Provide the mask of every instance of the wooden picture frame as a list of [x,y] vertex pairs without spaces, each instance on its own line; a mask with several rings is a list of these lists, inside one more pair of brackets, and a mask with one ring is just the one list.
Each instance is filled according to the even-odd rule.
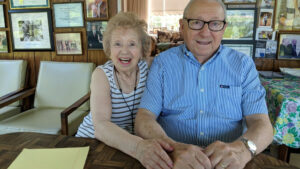
[[50,8],[50,0],[9,0],[10,2],[10,9],[16,9],[33,8]]
[[227,17],[226,22],[227,20],[227,25],[226,29],[224,33],[223,40],[254,40],[256,23],[256,11],[255,9],[241,8],[237,8],[233,9],[227,9]]
[[3,4],[0,4],[0,28],[5,28],[6,27],[5,20],[5,12],[4,11],[5,9]]
[[0,53],[8,53],[9,51],[7,37],[7,32],[5,31],[0,31]]
[[55,38],[56,54],[59,55],[81,55],[83,54],[82,41],[82,37],[81,32],[77,32],[73,33],[73,32],[71,33],[57,33],[55,34]]
[[108,0],[85,0],[86,12],[86,19],[89,20],[108,20],[109,17],[108,12]]
[[256,0],[223,0],[224,4],[256,4]]
[[278,37],[277,57],[277,59],[296,60],[300,60],[300,34],[296,32],[279,32]]
[[274,27],[275,30],[284,31],[288,30],[291,31],[295,31],[300,30],[300,10],[299,8],[295,8],[295,4],[291,3],[287,3],[288,0],[276,0],[275,3],[275,10],[274,15],[275,13],[274,24],[273,23]]
[[[103,48],[103,33],[105,30],[107,25],[107,21],[89,21],[86,23],[87,43],[88,49],[98,49],[102,50]],[[94,33],[93,31],[94,29]]]
[[51,15],[51,9],[36,9],[34,10],[8,10],[10,21],[11,32],[12,42],[12,47],[13,51],[17,51],[46,50],[51,51],[54,49],[53,40],[52,20]]
[[84,20],[83,7],[83,3],[81,2],[75,2],[73,3],[54,3],[53,6],[55,27],[58,28],[81,27],[84,27]]
[[258,26],[261,27],[268,28],[272,28],[273,20],[272,22],[273,18],[273,9],[260,9],[259,16],[258,15],[259,19]]

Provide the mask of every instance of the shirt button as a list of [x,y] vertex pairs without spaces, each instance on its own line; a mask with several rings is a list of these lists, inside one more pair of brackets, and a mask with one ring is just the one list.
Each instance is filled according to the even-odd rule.
[[204,91],[203,87],[202,89],[200,89],[201,92],[205,92]]
[[204,69],[204,67],[201,67],[201,71],[205,70]]
[[204,113],[203,110],[200,110],[200,114],[203,114]]
[[203,132],[199,132],[201,133],[199,134],[203,136],[205,134]]

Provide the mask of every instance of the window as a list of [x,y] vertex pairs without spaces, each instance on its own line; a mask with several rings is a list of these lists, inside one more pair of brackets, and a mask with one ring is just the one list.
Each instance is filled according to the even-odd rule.
[[148,22],[149,20],[149,27],[148,29],[150,34],[156,34],[156,30],[160,30],[165,31],[163,30],[179,31],[179,19],[181,19],[183,15],[183,12],[185,7],[189,1],[190,0],[149,0],[149,13],[150,11]]

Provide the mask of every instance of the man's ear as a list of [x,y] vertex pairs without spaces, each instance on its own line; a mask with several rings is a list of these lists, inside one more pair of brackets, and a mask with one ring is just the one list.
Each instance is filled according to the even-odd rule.
[[182,37],[183,37],[184,25],[184,19],[180,19],[179,22],[180,25],[179,30]]

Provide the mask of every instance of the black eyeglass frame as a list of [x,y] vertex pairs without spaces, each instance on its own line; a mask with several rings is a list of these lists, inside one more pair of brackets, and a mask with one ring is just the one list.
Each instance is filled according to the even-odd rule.
[[[187,20],[188,26],[191,30],[199,30],[203,29],[203,28],[205,25],[206,23],[208,25],[208,29],[213,32],[217,32],[223,30],[225,25],[226,25],[226,21],[224,19],[223,21],[219,20],[204,21],[203,20],[195,19],[184,18],[182,19]],[[219,21],[224,23],[222,28],[219,30],[212,30],[209,26],[209,24],[212,22],[216,22],[214,21]],[[204,23],[202,27],[199,29],[195,29],[191,28],[189,23],[191,20],[195,20],[200,21]]]

